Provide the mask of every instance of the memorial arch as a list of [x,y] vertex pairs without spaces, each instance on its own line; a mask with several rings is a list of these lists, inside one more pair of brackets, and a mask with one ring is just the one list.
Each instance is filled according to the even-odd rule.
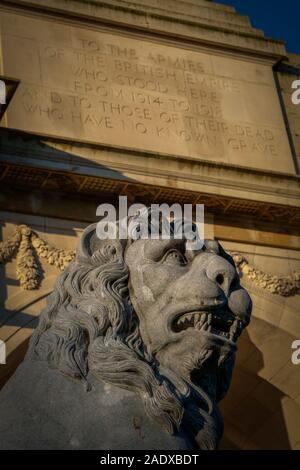
[[96,221],[96,209],[99,204],[109,202],[117,205],[119,195],[126,195],[129,202],[205,204],[205,236],[219,241],[233,256],[243,283],[253,298],[253,320],[241,338],[232,385],[221,406],[226,424],[221,449],[300,449],[300,367],[291,362],[292,342],[300,337],[300,193],[299,182],[300,138],[298,133],[300,109],[291,102],[292,84],[300,75],[300,56],[287,53],[283,42],[266,37],[261,30],[253,28],[248,17],[240,15],[231,7],[204,0],[167,0],[159,3],[153,0],[118,0],[97,2],[46,0],[42,8],[37,0],[7,0],[1,3],[0,79],[20,82],[1,120],[0,169],[1,190],[0,205],[1,236],[0,247],[1,290],[0,339],[6,341],[7,359],[0,367],[0,386],[4,384],[25,355],[29,338],[38,321],[38,315],[60,271],[72,260],[80,235],[87,225]]

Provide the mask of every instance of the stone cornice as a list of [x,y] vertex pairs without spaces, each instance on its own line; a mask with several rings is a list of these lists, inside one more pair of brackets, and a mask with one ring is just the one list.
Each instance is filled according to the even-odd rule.
[[[253,29],[245,16],[231,13],[237,21],[220,21],[204,17],[191,15],[178,12],[148,5],[140,5],[127,1],[91,0],[87,2],[80,0],[44,0],[42,6],[39,0],[3,0],[2,4],[7,7],[16,8],[23,8],[34,13],[60,16],[67,20],[75,20],[79,18],[81,22],[94,22],[122,28],[134,31],[174,38],[178,41],[182,39],[209,46],[251,54],[267,58],[275,62],[286,56],[284,42],[264,37],[261,31]],[[205,9],[217,12],[222,10],[215,5],[207,3]],[[223,9],[229,16],[228,9]]]
[[163,188],[167,186],[174,191],[191,191],[195,193],[200,192],[213,196],[217,195],[221,197],[247,200],[251,202],[300,208],[300,177],[276,172],[268,172],[230,165],[174,156],[170,156],[99,146],[75,144],[47,139],[41,141],[31,136],[19,134],[17,138],[10,132],[2,131],[2,142],[0,148],[0,161],[5,164],[34,168],[54,172],[72,173],[79,176],[106,178],[118,181]]
[[117,201],[118,195],[127,195],[130,202],[141,201],[148,203],[161,202],[176,203],[205,204],[206,210],[212,213],[237,217],[254,217],[256,221],[283,224],[286,232],[290,228],[299,231],[300,225],[300,206],[290,206],[267,201],[257,201],[239,198],[235,196],[230,197],[221,195],[219,191],[208,194],[200,183],[197,191],[183,189],[169,185],[160,186],[153,184],[146,184],[127,179],[120,180],[84,174],[78,174],[50,169],[8,164],[1,162],[0,167],[0,177],[1,185],[7,185],[11,190],[15,187],[28,188],[31,192],[36,189],[55,192],[60,191],[66,194],[70,198],[81,195],[97,196],[97,201]]

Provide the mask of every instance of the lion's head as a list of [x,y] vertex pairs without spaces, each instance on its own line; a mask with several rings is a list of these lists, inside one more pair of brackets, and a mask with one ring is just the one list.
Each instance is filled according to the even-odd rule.
[[95,224],[88,227],[82,235],[76,258],[59,278],[31,342],[30,355],[34,359],[46,360],[49,364],[68,376],[82,380],[89,388],[89,373],[111,384],[134,391],[142,398],[147,414],[172,433],[184,432],[196,448],[215,448],[222,432],[222,423],[217,404],[227,391],[233,369],[237,338],[250,319],[251,301],[247,293],[240,285],[238,275],[231,257],[214,241],[206,241],[202,249],[197,251],[186,250],[186,241],[173,238],[169,240],[100,240],[96,235]]

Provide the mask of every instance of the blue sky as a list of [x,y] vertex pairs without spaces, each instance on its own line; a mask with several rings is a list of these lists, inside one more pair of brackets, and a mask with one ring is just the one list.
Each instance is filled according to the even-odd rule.
[[245,14],[249,16],[254,27],[264,30],[266,36],[278,39],[282,39],[287,42],[286,47],[289,52],[297,53],[300,54],[300,0],[216,0],[216,3],[221,3],[235,7],[238,13]]

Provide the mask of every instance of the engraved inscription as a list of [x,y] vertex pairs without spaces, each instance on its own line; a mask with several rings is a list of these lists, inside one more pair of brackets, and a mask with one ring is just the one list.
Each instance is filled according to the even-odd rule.
[[[137,39],[60,24],[47,23],[43,20],[24,18],[14,24],[14,30],[5,24],[5,13],[2,17],[4,42],[3,63],[5,74],[21,78],[21,86],[8,114],[8,126],[37,133],[129,148],[258,167],[273,167],[280,168],[280,155],[290,151],[272,75],[271,66],[214,54],[159,44],[142,39]],[[22,59],[30,56],[33,64],[32,74],[22,79]],[[8,53],[10,44],[14,45],[15,54],[13,58]]]

